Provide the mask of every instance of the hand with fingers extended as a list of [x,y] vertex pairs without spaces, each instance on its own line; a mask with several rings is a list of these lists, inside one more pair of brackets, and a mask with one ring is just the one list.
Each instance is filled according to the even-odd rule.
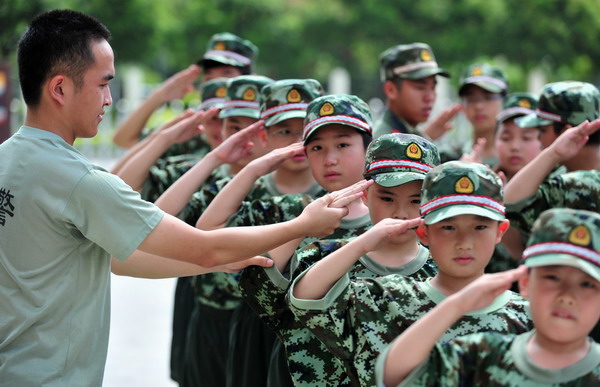
[[449,297],[448,301],[453,303],[459,307],[462,315],[478,310],[482,309],[488,306],[503,292],[510,289],[512,284],[522,278],[527,274],[527,266],[519,266],[518,268],[502,272],[490,274],[486,274],[480,277],[456,293]]
[[354,242],[359,244],[362,255],[378,250],[387,244],[394,236],[410,232],[420,226],[423,222],[423,218],[417,218],[405,220],[388,218],[380,221],[367,231],[356,238]]
[[187,94],[194,91],[194,87],[193,82],[197,79],[201,72],[200,66],[195,65],[190,65],[189,67],[176,73],[162,83],[153,93],[154,94],[160,95],[162,101],[166,102],[177,99],[181,99]]
[[257,122],[239,131],[225,140],[216,148],[211,152],[224,163],[233,163],[246,157],[250,156],[254,147],[254,141],[259,138],[259,134],[265,130],[264,121],[257,121]]
[[474,162],[481,163],[483,162],[483,157],[487,140],[484,138],[478,138],[472,147],[470,152],[466,153],[461,156],[460,161]]
[[168,123],[170,125],[161,127],[159,136],[160,135],[165,143],[174,144],[186,142],[202,132],[201,122],[204,112],[186,111]]
[[201,123],[203,130],[204,135],[211,148],[214,149],[223,142],[221,130],[222,128],[221,121],[218,117],[220,110],[219,108],[212,108],[205,111],[203,117],[202,115]]
[[435,140],[439,138],[449,131],[453,128],[451,121],[463,108],[461,104],[457,104],[443,110],[440,114],[427,124],[423,130],[423,133],[427,135],[430,139]]
[[303,144],[299,142],[300,143],[295,143],[282,148],[275,149],[261,157],[251,161],[246,168],[251,168],[256,177],[259,177],[267,174],[275,170],[285,161],[293,157],[299,153],[304,153],[304,148]]
[[575,127],[565,130],[549,147],[549,151],[552,152],[556,159],[557,163],[568,160],[575,156],[587,142],[590,135],[596,132],[600,127],[600,120],[596,120],[591,122],[586,121]]
[[340,190],[328,194],[333,197],[333,201],[331,202],[330,207],[334,207],[338,208],[345,207],[353,201],[358,199],[362,197],[368,187],[375,182],[372,180],[362,180],[350,186]]

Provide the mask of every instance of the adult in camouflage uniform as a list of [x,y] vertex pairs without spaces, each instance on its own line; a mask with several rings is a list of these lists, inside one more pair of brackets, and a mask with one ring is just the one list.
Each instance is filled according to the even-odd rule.
[[[279,348],[275,350],[268,384],[276,385],[282,381],[281,375],[291,351],[307,355],[299,362],[289,361],[289,368],[295,385],[348,385],[350,381],[330,354],[325,351],[313,352],[314,345],[319,342],[292,316],[285,302],[285,295],[291,279],[299,264],[293,249],[279,258],[273,257],[277,265],[264,271],[254,267],[242,272],[240,288],[246,302],[277,335],[284,344],[287,355]],[[336,94],[317,98],[308,105],[304,124],[303,139],[313,175],[316,181],[329,192],[346,187],[361,180],[364,164],[365,150],[371,138],[371,117],[368,105],[355,96]],[[241,225],[251,222],[258,224],[279,222],[289,217],[294,218],[307,202],[288,196],[267,201],[255,201],[229,219],[229,225]],[[363,203],[355,203],[348,216],[342,220],[340,227],[327,238],[341,239],[359,235],[372,225]],[[300,247],[312,242],[315,238],[308,238],[301,242]]]
[[253,43],[234,34],[227,32],[223,32],[212,35],[210,38],[205,52],[197,64],[202,67],[205,82],[206,81],[221,77],[230,78],[242,75],[248,75],[252,74],[252,67],[256,60],[259,50]]
[[390,47],[380,55],[380,77],[387,100],[387,105],[382,117],[374,126],[374,138],[391,133],[403,133],[423,135],[416,127],[419,123],[427,121],[436,99],[436,76],[440,75],[448,78],[450,74],[438,66],[430,46],[424,43],[413,43]]
[[[306,200],[321,196],[326,192],[314,181],[303,148],[292,144],[301,140],[303,121],[308,103],[323,94],[322,86],[314,79],[289,79],[274,82],[264,87],[259,96],[261,116],[265,123],[266,139],[271,152],[249,164],[239,172],[206,210],[197,223],[197,227],[204,229],[212,229],[225,226],[227,219],[253,200],[268,200],[288,193],[297,192],[306,196]],[[231,322],[227,368],[227,385],[236,386],[266,385],[271,352],[276,337],[244,302],[234,310]],[[288,384],[292,384],[288,372]],[[233,282],[237,283],[237,274]]]
[[[375,365],[377,357],[386,345],[444,299],[481,276],[507,225],[502,204],[502,184],[498,176],[480,163],[448,162],[430,170],[425,177],[421,194],[421,213],[424,220],[415,219],[404,222],[406,227],[413,227],[421,222],[418,233],[423,243],[428,245],[432,256],[438,266],[438,273],[432,278],[421,281],[392,274],[376,279],[352,279],[346,274],[337,281],[324,296],[317,299],[305,299],[296,297],[295,288],[312,269],[297,278],[290,288],[290,308],[306,327],[319,338],[336,357],[355,372],[361,385],[368,386],[375,385]],[[494,300],[491,306],[463,317],[442,335],[442,340],[447,341],[462,334],[484,330],[521,333],[531,328],[525,301],[516,293],[505,291]],[[372,243],[376,246],[380,240],[374,239]]]
[[[570,81],[553,83],[545,86],[541,95],[536,113],[517,119],[516,124],[526,127],[540,127],[549,123],[559,129],[560,136],[555,140],[532,161],[516,174],[506,187],[507,216],[513,228],[519,231],[521,240],[527,240],[533,223],[541,213],[547,209],[561,207],[583,209],[598,211],[600,204],[598,169],[600,165],[598,146],[600,142],[600,132],[594,132],[595,125],[582,127],[582,122],[597,120],[600,116],[600,93],[596,87],[590,84]],[[511,235],[509,248],[513,256],[519,256],[523,249],[523,244],[519,246],[515,243],[516,235]],[[563,174],[551,174],[560,163],[573,172]],[[583,170],[572,170],[579,167]],[[577,129],[569,129],[576,125]]]
[[[583,210],[553,209],[544,212],[536,222],[523,257],[525,267],[483,277],[448,299],[397,339],[381,355],[377,364],[378,385],[397,385],[401,380],[403,385],[420,386],[433,385],[540,386],[590,386],[600,384],[600,345],[586,337],[600,316],[600,214]],[[457,338],[448,343],[436,342],[440,334],[466,313],[485,307],[496,294],[518,278],[523,295],[530,299],[530,307],[535,326],[535,330],[519,335],[501,335],[489,333],[479,333]]]

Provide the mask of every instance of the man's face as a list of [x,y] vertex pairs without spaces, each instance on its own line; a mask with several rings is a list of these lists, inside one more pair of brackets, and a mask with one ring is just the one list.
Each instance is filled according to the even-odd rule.
[[462,280],[473,280],[482,275],[493,254],[495,246],[500,241],[504,231],[499,228],[499,222],[485,217],[465,214],[447,218],[437,223],[426,226],[421,229],[426,233],[420,237],[424,244],[428,245],[432,257],[439,267],[439,274],[449,279]]
[[509,179],[541,152],[542,148],[538,137],[539,131],[535,128],[521,128],[515,124],[513,119],[509,119],[499,125],[496,137],[495,145],[499,161],[499,165],[506,174]]
[[242,75],[241,69],[233,66],[224,65],[220,66],[213,67],[206,69],[204,69],[203,74],[203,82],[205,82],[217,78],[231,78],[236,77]]
[[461,97],[463,102],[464,109],[464,113],[474,129],[476,136],[483,135],[492,134],[495,128],[496,122],[496,117],[501,110],[502,104],[502,94],[491,93],[478,86],[472,85],[468,85],[465,89]]
[[[266,134],[268,145],[270,150],[281,148],[302,141],[303,125],[303,118],[292,118],[280,122],[271,126],[266,129]],[[291,158],[285,161],[281,164],[280,168],[294,172],[305,171],[310,167],[306,155],[303,151],[300,151]]]
[[536,330],[536,335],[547,341],[563,345],[585,342],[589,333],[597,323],[600,317],[600,282],[579,269],[567,266],[543,266],[532,268],[526,277],[519,281],[521,294],[530,300],[530,309]]
[[387,96],[390,109],[395,114],[403,119],[412,126],[416,126],[419,123],[427,121],[433,108],[436,98],[436,76],[434,75],[417,80],[403,79],[400,84],[400,88],[396,83],[389,81]]
[[362,137],[354,128],[339,124],[330,124],[317,129],[310,137],[310,142],[305,147],[313,175],[316,181],[329,192],[335,191],[349,186],[363,179],[362,174],[365,162],[365,149]]
[[65,110],[70,117],[70,127],[64,135],[65,140],[72,144],[76,137],[87,138],[94,137],[98,131],[98,126],[102,120],[105,113],[105,107],[112,105],[112,99],[109,87],[109,82],[115,76],[114,61],[114,55],[112,49],[107,41],[103,40],[92,43],[92,50],[95,60],[94,64],[89,67],[84,74],[83,79],[83,85],[77,89],[74,85],[71,79],[67,78],[65,81],[68,88],[74,92],[65,94]]
[[[375,224],[386,218],[405,220],[419,217],[419,212],[421,192],[422,180],[416,180],[399,186],[391,187],[385,187],[375,183],[368,187],[366,194],[362,199],[365,204],[369,209],[369,212],[372,223]],[[413,230],[409,232],[395,236],[391,242],[394,243],[402,243],[417,238]]]

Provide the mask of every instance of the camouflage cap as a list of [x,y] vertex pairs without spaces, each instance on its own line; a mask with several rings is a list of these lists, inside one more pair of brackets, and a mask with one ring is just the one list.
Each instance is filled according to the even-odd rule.
[[221,108],[224,104],[227,93],[227,86],[228,78],[216,78],[209,81],[205,82],[200,85],[200,90],[201,104],[199,105],[198,110],[207,110],[216,107]]
[[589,83],[573,81],[563,81],[548,84],[543,87],[538,103],[537,110],[530,114],[515,121],[518,126],[525,128],[549,125],[555,122],[573,125],[576,126],[587,120],[591,121],[600,118],[600,92],[595,86]]
[[228,79],[227,86],[227,97],[219,114],[219,118],[225,118],[235,116],[242,116],[259,119],[260,115],[260,108],[258,100],[259,94],[263,87],[274,81],[268,77],[253,75],[244,75]]
[[532,232],[523,255],[525,266],[534,267],[556,265],[564,265],[578,268],[596,279],[600,282],[600,214],[591,211],[562,208],[555,208],[543,212],[533,225]]
[[460,82],[459,89],[459,95],[463,95],[466,86],[471,85],[477,86],[491,93],[500,93],[507,92],[508,88],[508,82],[505,73],[500,68],[484,63],[479,64],[473,64],[467,68]]
[[534,113],[537,106],[537,97],[531,93],[515,92],[516,93],[511,93],[505,96],[501,112],[497,115],[496,119],[499,124],[509,119]]
[[471,162],[449,161],[434,168],[427,174],[424,180],[421,193],[421,203],[420,212],[426,224],[433,224],[451,217],[466,214],[483,216],[498,221],[505,219],[505,208],[503,204],[503,193],[502,182],[496,173],[483,164]]
[[310,102],[307,108],[307,114],[304,120],[303,140],[306,144],[308,138],[320,127],[331,124],[339,124],[349,126],[366,133],[372,136],[372,119],[369,107],[363,100],[356,96],[344,94],[333,94],[320,97]]
[[236,67],[244,67],[251,66],[258,54],[258,48],[251,42],[231,33],[224,32],[215,34],[211,37],[207,45],[207,49],[199,63],[201,66],[206,61],[212,61]]
[[384,187],[395,187],[416,180],[423,180],[427,172],[440,163],[440,156],[436,146],[421,136],[409,134],[394,133],[380,136],[371,142],[367,150],[364,174],[365,179],[372,179],[378,184]]
[[259,97],[260,103],[261,119],[264,120],[267,127],[274,125],[282,121],[294,118],[300,118],[304,119],[306,116],[306,109],[309,102],[323,95],[324,91],[320,83],[313,79],[288,79],[276,81],[267,85],[262,89]]
[[380,77],[382,82],[395,78],[412,79],[421,79],[433,75],[440,75],[446,77],[450,77],[449,73],[438,66],[430,46],[424,43],[410,43],[412,44],[399,45],[389,48],[380,55]]

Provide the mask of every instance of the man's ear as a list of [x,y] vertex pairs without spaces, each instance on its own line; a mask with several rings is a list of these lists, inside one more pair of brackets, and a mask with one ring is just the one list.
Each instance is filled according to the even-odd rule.
[[386,80],[383,85],[383,89],[384,93],[388,99],[392,99],[396,97],[398,93],[398,89],[395,83],[389,80]]
[[518,280],[519,290],[520,295],[525,298],[528,298],[528,292],[529,276],[530,272],[527,272],[527,274]]
[[421,223],[415,231],[415,232],[419,238],[422,244],[427,245],[429,245],[429,241],[428,236],[427,229],[426,225],[422,224]]
[[500,221],[499,224],[497,231],[497,237],[496,244],[500,243],[503,236],[506,233],[510,226],[510,221],[507,219]]
[[64,75],[58,74],[51,78],[46,85],[46,88],[49,94],[51,100],[61,105],[65,103],[65,98],[68,80]]

